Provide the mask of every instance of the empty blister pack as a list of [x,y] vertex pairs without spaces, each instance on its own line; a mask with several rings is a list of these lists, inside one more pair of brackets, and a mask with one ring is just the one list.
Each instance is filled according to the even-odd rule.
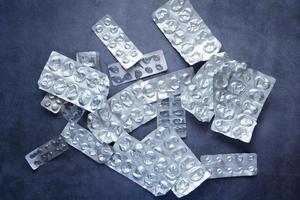
[[246,69],[246,63],[240,63],[236,61],[231,59],[226,53],[222,52],[217,55],[213,55],[198,71],[193,78],[190,84],[184,88],[181,94],[182,107],[195,116],[199,121],[206,122],[210,122],[214,115],[213,92],[213,77],[217,72],[222,71],[225,73],[229,73],[232,71],[236,71],[239,69]]
[[240,140],[244,142],[250,142],[254,128],[256,125],[256,121],[262,108],[264,103],[272,89],[275,83],[275,79],[260,72],[247,68],[249,69],[241,69],[235,72],[229,73],[218,72],[214,77],[213,84],[214,90],[213,94],[214,100],[215,117],[210,130],[221,133],[229,137]]
[[169,0],[162,6],[155,11],[152,16],[154,21],[159,28],[172,45],[180,54],[184,58],[186,62],[192,65],[200,61],[204,61],[209,59],[213,55],[218,53],[221,48],[221,44],[217,38],[212,34],[210,30],[195,10],[189,0]]
[[98,70],[100,70],[100,62],[99,53],[95,51],[89,51],[87,52],[79,52],[76,54],[76,58],[77,62],[78,62],[84,65],[85,66]]
[[114,20],[112,18],[110,15],[105,15],[102,19],[97,22],[92,28],[96,35],[114,56],[125,69],[127,69],[131,67],[141,59],[142,59],[143,55],[140,51],[127,36]]
[[152,103],[157,101],[157,94],[159,94],[161,99],[166,98],[167,98],[169,94],[171,94],[176,95],[181,93],[182,92],[182,88],[190,83],[194,74],[194,69],[191,67],[188,68],[180,70],[161,76],[145,81],[144,80],[141,84],[143,95],[148,103]]
[[59,112],[61,108],[64,103],[64,100],[61,99],[51,94],[46,94],[41,102],[41,106],[45,108],[51,112],[56,114],[57,113]]
[[53,51],[50,56],[47,63],[44,68],[41,74],[40,78],[38,82],[39,88],[62,99],[74,104],[82,108],[92,112],[103,107],[106,101],[109,89],[109,81],[107,75],[99,71],[85,66],[63,55]]
[[145,137],[142,141],[156,151],[161,153],[169,157],[177,163],[178,168],[172,167],[172,171],[173,177],[176,181],[172,189],[172,190],[177,197],[181,197],[187,195],[196,188],[210,176],[209,172],[205,168],[202,164],[187,146],[177,134],[171,129],[167,129],[162,127],[158,127],[157,129],[153,131]]
[[177,171],[174,171],[174,169],[179,169],[178,165],[174,161],[158,152],[155,151],[145,144],[139,141],[133,137],[127,134],[122,134],[116,142],[113,147],[115,153],[109,161],[107,165],[118,172],[127,177],[152,193],[156,196],[164,195],[169,191],[176,180]]
[[162,50],[158,50],[144,55],[142,59],[132,67],[129,69],[125,70],[120,64],[121,63],[115,63],[108,66],[108,69],[113,85],[118,85],[139,79],[146,77],[166,71],[168,69],[166,61]]
[[64,129],[61,134],[65,139],[67,143],[83,153],[95,161],[101,164],[107,162],[110,158],[113,152],[110,146],[101,142],[95,138],[95,136],[87,130],[75,123],[71,122],[69,122]]
[[245,176],[252,176],[257,175],[257,155],[254,153],[236,153],[234,154],[226,154],[208,155],[204,155],[200,157],[201,162],[205,165],[206,169],[210,172],[211,176],[209,178],[213,179],[216,178],[234,177]]
[[52,139],[43,145],[37,148],[31,152],[26,155],[25,158],[33,170],[34,170],[48,162],[56,157],[60,155],[68,149],[68,146],[63,137],[59,136],[53,139]]
[[76,123],[80,120],[84,113],[84,110],[81,108],[77,106],[70,103],[66,103],[62,105],[61,109],[61,113],[64,119],[68,120],[66,121],[71,121]]

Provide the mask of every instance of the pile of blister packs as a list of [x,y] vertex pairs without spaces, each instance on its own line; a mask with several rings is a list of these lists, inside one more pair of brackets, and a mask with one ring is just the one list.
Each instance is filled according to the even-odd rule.
[[[46,93],[41,105],[52,113],[62,115],[68,122],[60,134],[43,145],[37,148],[25,156],[29,164],[34,170],[73,147],[98,163],[103,164],[133,181],[156,196],[164,195],[171,190],[178,198],[187,195],[208,179],[243,176],[253,176],[257,174],[257,155],[253,153],[237,153],[195,156],[183,140],[188,136],[186,125],[186,111],[194,115],[199,121],[208,123],[212,120],[211,130],[229,137],[248,143],[250,142],[260,112],[275,83],[275,79],[253,69],[248,68],[245,63],[232,59],[224,52],[220,52],[221,42],[215,37],[188,0],[170,0],[153,12],[153,20],[161,31],[186,62],[191,65],[203,61],[207,61],[195,75],[192,67],[187,68],[150,79],[146,81],[140,79],[167,71],[168,67],[163,51],[159,50],[144,54],[139,50],[110,15],[106,15],[91,28],[96,35],[112,54],[118,62],[108,65],[109,77],[100,71],[99,56],[98,52],[78,52],[75,61],[53,50],[38,80],[38,87]],[[140,141],[130,135],[132,131],[155,118],[157,119],[157,128]],[[108,99],[110,82],[115,86],[125,83],[134,82],[126,88]],[[87,123],[87,129],[77,124],[85,112],[88,112]]]

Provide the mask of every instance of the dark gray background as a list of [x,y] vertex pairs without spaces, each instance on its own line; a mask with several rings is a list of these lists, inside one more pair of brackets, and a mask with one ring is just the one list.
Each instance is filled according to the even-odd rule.
[[[0,122],[0,199],[154,199],[154,196],[131,181],[103,165],[98,164],[72,148],[64,154],[36,171],[32,171],[24,158],[25,154],[59,134],[67,122],[63,119],[48,112],[39,105],[45,93],[38,89],[37,81],[51,51],[56,50],[74,59],[77,51],[96,50],[100,52],[102,71],[107,73],[107,65],[116,61],[106,48],[91,30],[92,25],[106,14],[110,14],[143,53],[163,49],[171,72],[188,66],[168,42],[153,22],[151,16],[152,12],[165,2],[164,0],[92,0],[86,1],[76,0],[0,0]],[[243,143],[212,132],[209,124],[199,122],[191,115],[187,113],[188,138],[184,141],[196,155],[238,152],[254,152],[258,154],[258,177],[208,180],[183,199],[299,199],[300,189],[300,124],[299,108],[300,42],[300,0],[190,0],[195,8],[223,45],[223,49],[233,58],[247,62],[251,67],[276,78],[277,82],[261,113],[250,144]],[[137,129],[132,134],[140,139],[156,127],[154,119],[150,123]],[[129,84],[110,88],[110,96]],[[174,195],[170,192],[159,199],[176,199]],[[195,66],[196,71],[204,63]]]

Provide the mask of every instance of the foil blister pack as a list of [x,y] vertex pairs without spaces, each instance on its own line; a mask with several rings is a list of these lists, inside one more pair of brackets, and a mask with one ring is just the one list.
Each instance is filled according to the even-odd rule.
[[112,18],[110,15],[105,15],[102,19],[97,22],[92,28],[96,35],[114,56],[122,66],[126,69],[130,68],[131,67],[141,59],[142,59],[143,55],[140,51],[127,36],[124,32]]
[[89,51],[87,52],[80,52],[76,53],[76,61],[87,67],[94,68],[92,69],[100,70],[100,57],[98,52],[94,51]]
[[217,38],[212,34],[210,30],[199,15],[195,10],[189,0],[169,0],[162,6],[155,11],[152,16],[155,23],[172,45],[179,53],[185,60],[188,64],[192,65],[200,61],[204,61],[208,60],[211,56],[218,53],[221,48],[221,44]]
[[159,51],[154,51],[147,54],[144,54],[143,58],[131,68],[126,70],[122,67],[120,63],[115,63],[108,66],[108,69],[113,85],[118,85],[136,80],[167,71],[168,67],[162,50],[157,50]]
[[213,83],[214,91],[213,95],[214,99],[214,103],[215,117],[210,130],[221,133],[229,137],[249,143],[251,139],[253,131],[257,122],[256,122],[264,104],[274,85],[276,80],[274,78],[252,69],[248,68],[238,70],[235,72],[228,73],[218,72],[214,77]]
[[253,176],[257,175],[257,155],[254,153],[236,153],[234,154],[228,154],[206,155],[202,155],[200,158],[201,162],[205,165],[206,169],[210,172],[211,176],[209,178],[213,179],[218,178],[234,177],[245,176]]
[[160,153],[169,157],[177,163],[173,168],[172,166],[173,176],[176,181],[172,188],[173,193],[178,197],[184,196],[188,194],[196,188],[210,176],[210,174],[205,168],[202,164],[187,146],[177,134],[171,128],[167,129],[163,127],[159,127],[153,131],[144,138],[142,142],[146,144],[156,151]]
[[61,109],[61,108],[63,105],[65,101],[51,94],[46,94],[41,102],[41,106],[53,113],[57,114]]
[[63,55],[53,51],[50,56],[47,63],[44,68],[41,74],[40,78],[38,82],[39,88],[64,100],[74,104],[88,111],[93,112],[98,109],[102,108],[105,104],[109,89],[109,81],[107,75],[102,73],[99,71],[85,66]]
[[213,89],[213,78],[216,73],[222,71],[225,73],[229,73],[232,71],[236,71],[239,69],[246,69],[246,63],[241,63],[231,59],[226,53],[223,52],[216,55],[213,55],[198,71],[193,78],[190,84],[184,88],[181,95],[182,107],[189,112],[195,116],[199,121],[206,122],[210,122],[214,114]]
[[65,152],[68,148],[68,146],[63,137],[59,136],[53,139],[52,139],[43,145],[35,149],[31,152],[26,155],[25,158],[29,164],[32,169],[35,170],[46,163]]

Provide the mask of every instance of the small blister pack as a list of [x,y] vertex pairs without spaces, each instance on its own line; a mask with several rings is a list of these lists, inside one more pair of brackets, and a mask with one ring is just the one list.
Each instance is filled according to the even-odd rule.
[[152,16],[154,21],[159,28],[172,45],[180,54],[184,58],[186,62],[192,65],[200,61],[204,61],[208,60],[211,56],[218,53],[221,48],[221,44],[217,38],[212,34],[210,30],[195,10],[189,0],[169,0],[162,6],[155,11]]
[[184,86],[185,86],[191,83],[192,78],[194,75],[194,69],[191,67],[188,68],[180,70],[161,76],[145,81],[144,80],[141,84],[142,90],[143,95],[148,103],[152,103],[157,101],[157,94],[159,94],[161,99],[168,98],[168,94],[176,95],[181,93]]
[[115,63],[108,66],[108,69],[113,85],[118,85],[136,80],[167,71],[168,67],[162,50],[158,50],[144,55],[142,59],[132,67],[129,69],[125,70],[120,64],[121,63]]
[[77,62],[78,62],[87,67],[94,68],[92,69],[100,70],[100,62],[99,53],[95,51],[89,51],[87,52],[80,52],[76,53],[76,58]]
[[63,137],[59,136],[53,139],[52,139],[43,145],[37,148],[31,152],[26,155],[25,158],[33,170],[35,170],[38,168],[51,160],[60,155],[68,149],[68,146],[66,142]]
[[222,52],[217,55],[213,55],[198,71],[193,78],[190,84],[184,88],[181,94],[182,107],[189,112],[195,116],[199,121],[206,122],[210,122],[214,115],[213,92],[213,77],[217,72],[222,71],[225,73],[229,73],[232,71],[236,71],[239,69],[246,69],[246,63],[241,63],[231,59],[226,53]]
[[61,99],[51,94],[46,94],[41,102],[41,106],[45,108],[51,112],[56,114],[57,113],[59,112],[61,108],[64,103],[64,100]]
[[86,67],[79,63],[63,55],[53,51],[50,56],[47,63],[44,68],[41,74],[40,78],[38,82],[39,88],[62,99],[78,106],[88,111],[93,112],[103,107],[106,101],[107,96],[109,91],[109,81],[107,75],[89,67]]
[[64,129],[61,134],[64,138],[67,143],[83,153],[95,161],[101,164],[107,162],[110,158],[113,153],[112,149],[109,145],[102,143],[98,140],[96,138],[92,133],[75,123],[71,122],[69,122]]
[[200,157],[201,162],[205,165],[206,169],[210,172],[211,176],[209,178],[213,179],[218,178],[234,177],[245,176],[253,176],[257,175],[257,155],[254,153],[236,153],[234,154],[224,154],[208,155],[204,155]]
[[140,51],[127,36],[124,32],[112,18],[110,15],[105,15],[102,19],[97,22],[92,28],[96,35],[114,56],[125,69],[127,69],[131,67],[141,59],[142,59],[143,55]]
[[260,72],[249,68],[245,69],[241,69],[230,73],[218,72],[214,77],[213,84],[214,90],[213,94],[214,100],[215,117],[210,130],[221,133],[229,137],[249,143],[251,139],[253,131],[256,125],[258,116],[262,109],[264,103],[271,91],[275,83],[275,79]]
[[144,138],[142,142],[146,144],[156,151],[160,153],[169,157],[177,163],[178,168],[172,167],[172,176],[176,181],[173,186],[172,190],[177,197],[181,197],[187,195],[196,188],[210,176],[209,172],[205,168],[202,164],[193,153],[182,140],[171,128],[167,129],[163,127],[159,127],[153,131]]

